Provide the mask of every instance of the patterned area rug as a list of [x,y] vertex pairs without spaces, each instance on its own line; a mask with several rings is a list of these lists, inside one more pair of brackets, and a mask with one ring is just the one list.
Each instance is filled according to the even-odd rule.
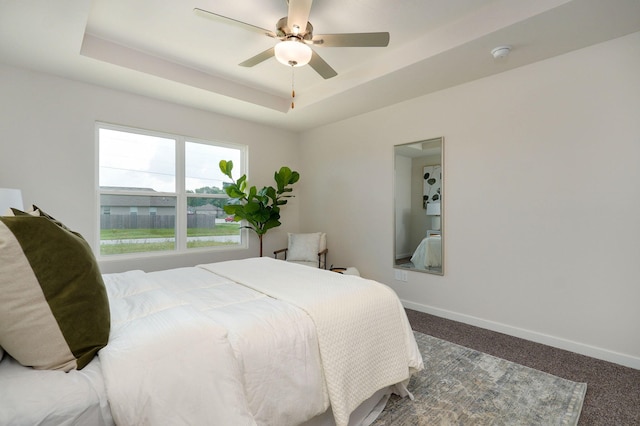
[[577,383],[417,332],[414,332],[426,369],[412,377],[408,387],[415,397],[415,401],[392,395],[383,412],[372,425],[376,426],[437,425],[577,425],[587,387],[586,383]]

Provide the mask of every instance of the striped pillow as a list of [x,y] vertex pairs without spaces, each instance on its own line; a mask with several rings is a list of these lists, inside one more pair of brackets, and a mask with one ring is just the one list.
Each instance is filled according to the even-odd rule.
[[82,369],[108,341],[110,325],[109,306],[107,296],[98,265],[87,242],[80,236],[45,214],[34,216],[21,212],[15,212],[16,216],[0,216],[0,346],[21,364],[39,369],[65,370]]

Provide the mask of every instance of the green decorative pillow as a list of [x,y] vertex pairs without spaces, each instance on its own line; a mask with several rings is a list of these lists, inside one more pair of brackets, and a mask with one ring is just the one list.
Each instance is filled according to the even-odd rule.
[[0,217],[0,318],[0,344],[6,352],[23,365],[41,369],[69,370],[83,368],[108,341],[110,326],[109,306],[106,291],[98,265],[88,244],[80,235],[71,231],[59,222],[42,212],[35,216],[14,210],[15,216]]

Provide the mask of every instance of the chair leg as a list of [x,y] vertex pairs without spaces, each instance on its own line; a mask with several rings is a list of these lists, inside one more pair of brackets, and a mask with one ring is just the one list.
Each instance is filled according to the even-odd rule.
[[319,261],[318,268],[325,269],[326,271],[327,267],[326,256],[328,254],[324,253],[323,254],[319,254]]

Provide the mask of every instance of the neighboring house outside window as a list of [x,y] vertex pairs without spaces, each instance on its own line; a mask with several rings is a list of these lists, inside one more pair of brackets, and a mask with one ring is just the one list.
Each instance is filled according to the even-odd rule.
[[221,159],[234,161],[234,179],[244,174],[246,158],[246,146],[199,140],[177,135],[166,134],[97,123],[100,254],[104,256],[137,253],[176,251],[180,252],[198,249],[224,250],[246,246],[239,222],[225,222],[224,203],[228,197],[222,188],[229,180],[219,171],[218,164]]

